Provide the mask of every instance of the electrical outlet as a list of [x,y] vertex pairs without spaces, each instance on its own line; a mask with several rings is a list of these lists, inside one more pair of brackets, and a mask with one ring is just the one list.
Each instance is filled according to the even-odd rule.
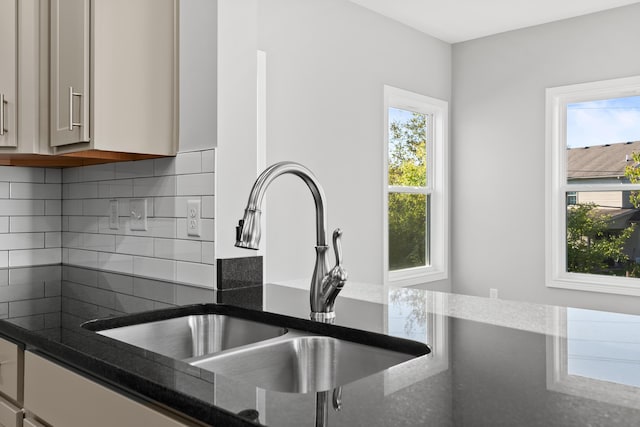
[[129,227],[131,231],[147,231],[147,199],[130,199],[130,227]]
[[490,298],[497,299],[498,297],[498,289],[496,288],[490,288],[489,293]]
[[119,229],[119,223],[118,208],[119,210],[118,204],[118,200],[110,200],[109,205],[109,228],[113,230],[115,230]]
[[187,204],[187,232],[188,236],[199,237],[201,236],[201,200],[189,200]]

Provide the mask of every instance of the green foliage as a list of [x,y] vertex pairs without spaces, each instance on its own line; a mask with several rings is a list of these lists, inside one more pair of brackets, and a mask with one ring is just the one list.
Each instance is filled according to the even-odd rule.
[[422,187],[426,186],[426,116],[418,113],[413,113],[410,119],[406,121],[395,121],[390,124],[389,137],[389,185],[406,186],[418,186]]
[[[627,165],[625,168],[625,177],[629,179],[630,182],[635,184],[640,182],[640,168],[637,166],[640,165],[640,153],[633,152],[632,155],[633,165]],[[637,208],[640,206],[640,193],[637,191],[632,191],[629,198],[634,207]]]
[[[395,270],[426,265],[427,258],[426,237],[427,199],[424,194],[390,193],[388,198],[389,232],[389,264],[390,270]],[[395,121],[390,124],[389,135],[389,185],[400,186],[426,186],[426,117],[422,114],[414,113],[407,121]]]
[[628,261],[628,256],[623,253],[624,245],[635,229],[635,223],[617,233],[611,233],[608,229],[611,217],[597,212],[595,203],[579,204],[568,207],[567,218],[567,271],[574,272],[604,274],[612,262],[624,263]]

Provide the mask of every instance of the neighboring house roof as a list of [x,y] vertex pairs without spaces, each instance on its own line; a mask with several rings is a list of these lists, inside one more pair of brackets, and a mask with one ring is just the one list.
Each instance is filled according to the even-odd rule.
[[631,159],[634,152],[640,153],[640,141],[626,142],[587,147],[571,148],[567,148],[567,159],[568,163],[567,167],[568,179],[611,178],[619,178],[624,177],[625,166],[634,164]]

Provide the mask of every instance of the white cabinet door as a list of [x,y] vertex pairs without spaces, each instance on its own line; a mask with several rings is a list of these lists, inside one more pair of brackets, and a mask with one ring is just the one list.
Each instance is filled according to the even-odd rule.
[[0,0],[0,119],[0,147],[15,147],[17,144],[17,118],[16,120],[17,82],[17,0]]
[[135,401],[111,389],[96,383],[51,361],[27,351],[25,357],[24,405],[27,410],[54,427],[103,427],[126,426],[171,427],[195,427],[202,424],[195,424],[142,401]]
[[57,146],[89,141],[89,115],[90,95],[89,91],[90,51],[90,0],[51,0],[51,139],[51,146]]

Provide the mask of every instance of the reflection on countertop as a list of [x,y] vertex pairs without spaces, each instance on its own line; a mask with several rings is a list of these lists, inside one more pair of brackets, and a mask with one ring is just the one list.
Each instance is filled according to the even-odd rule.
[[[341,411],[329,410],[328,426],[640,426],[640,341],[637,329],[640,317],[401,288],[389,289],[352,283],[336,301],[337,324],[422,341],[431,347],[432,353],[343,386]],[[118,375],[127,380],[121,385],[164,404],[180,401],[176,409],[199,417],[208,404],[232,413],[247,409],[258,410],[260,423],[272,426],[314,426],[315,393],[298,394],[269,391],[206,371],[81,330],[78,326],[83,320],[176,305],[217,301],[214,291],[65,265],[11,270],[11,279],[0,286],[0,313],[5,320],[28,330],[18,336],[47,353],[48,347],[58,355],[70,355],[69,364],[78,363],[94,375],[109,377],[110,373],[98,361],[119,370]],[[308,318],[308,287],[265,284],[261,296],[266,311]],[[0,325],[0,333],[11,334],[15,329]],[[232,302],[242,306],[242,296]],[[250,300],[255,304],[255,290]]]

